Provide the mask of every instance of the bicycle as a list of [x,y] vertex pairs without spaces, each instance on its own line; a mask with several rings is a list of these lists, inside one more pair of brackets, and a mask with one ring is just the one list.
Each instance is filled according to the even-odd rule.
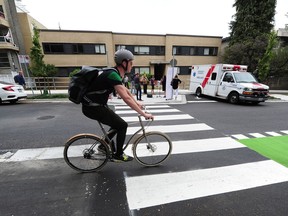
[[[113,138],[109,139],[108,135],[117,132],[114,130],[107,132],[102,124],[98,120],[98,123],[103,134],[102,136],[86,133],[73,136],[65,143],[64,154],[65,162],[72,168],[77,171],[84,172],[92,172],[97,171],[104,167],[108,161],[113,161],[113,150],[115,147]],[[150,131],[146,132],[146,130],[151,124],[153,120],[148,120],[144,126],[141,115],[138,115],[140,129],[134,133],[123,147],[124,152],[130,144],[132,148],[133,155],[137,162],[145,166],[151,167],[159,165],[166,160],[171,153],[172,149],[172,141],[166,134],[159,131]],[[100,144],[104,146],[99,152],[99,149]]]

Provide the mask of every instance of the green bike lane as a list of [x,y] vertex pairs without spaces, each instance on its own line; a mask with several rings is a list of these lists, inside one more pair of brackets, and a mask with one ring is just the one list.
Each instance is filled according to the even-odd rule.
[[245,145],[252,150],[253,150],[266,157],[277,162],[282,165],[288,168],[288,136],[275,136],[271,137],[265,137],[259,138],[243,139],[238,141]]

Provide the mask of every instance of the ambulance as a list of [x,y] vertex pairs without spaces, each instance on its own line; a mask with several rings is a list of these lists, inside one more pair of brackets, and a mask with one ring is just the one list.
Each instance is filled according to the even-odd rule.
[[266,101],[269,96],[269,86],[259,83],[253,75],[249,72],[247,72],[247,66],[243,65],[223,64],[208,64],[206,65],[193,65],[192,68],[190,82],[190,91],[197,96],[205,95],[224,99],[229,101],[230,103],[235,104],[239,103],[240,101],[245,102],[249,102],[255,104]]

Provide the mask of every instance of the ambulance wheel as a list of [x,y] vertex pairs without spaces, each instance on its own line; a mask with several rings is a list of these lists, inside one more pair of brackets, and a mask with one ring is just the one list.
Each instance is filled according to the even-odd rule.
[[200,97],[202,94],[201,88],[199,87],[197,88],[195,93],[197,97]]
[[228,101],[232,104],[238,104],[239,102],[239,94],[235,92],[234,92],[230,93],[230,95],[228,97]]

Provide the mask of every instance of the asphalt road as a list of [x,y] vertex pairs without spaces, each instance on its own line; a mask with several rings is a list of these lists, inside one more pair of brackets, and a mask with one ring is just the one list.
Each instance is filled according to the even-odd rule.
[[[20,161],[1,162],[0,179],[0,216],[22,215],[110,215],[206,215],[273,215],[281,216],[287,215],[288,183],[287,169],[240,145],[231,136],[235,134],[263,133],[274,131],[283,135],[288,129],[287,103],[274,102],[260,104],[256,106],[248,105],[233,105],[220,101],[210,102],[196,102],[180,105],[172,105],[164,107],[168,112],[157,113],[157,108],[151,108],[156,117],[162,115],[176,116],[180,114],[187,114],[192,118],[186,119],[178,119],[171,121],[155,121],[155,125],[160,125],[163,129],[167,126],[175,126],[175,131],[168,134],[174,142],[174,152],[169,159],[161,166],[153,168],[145,168],[135,162],[121,164],[109,163],[99,173],[79,174],[66,165],[61,155],[57,158]],[[64,103],[41,103],[31,104],[1,105],[0,120],[0,156],[9,150],[13,153],[29,149],[25,154],[31,154],[34,149],[44,148],[63,147],[66,140],[73,135],[83,132],[98,133],[98,125],[81,114],[80,106]],[[191,131],[182,132],[181,125],[186,125]],[[180,148],[184,143],[188,144],[184,148]],[[200,129],[203,125],[209,129]],[[124,113],[123,117],[132,116]]]

